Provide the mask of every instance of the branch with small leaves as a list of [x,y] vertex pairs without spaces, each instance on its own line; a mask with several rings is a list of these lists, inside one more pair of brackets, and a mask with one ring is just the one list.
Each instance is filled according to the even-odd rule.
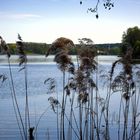
[[[96,17],[98,20],[99,16],[98,11],[99,3],[102,1],[98,0],[97,0],[96,5],[93,7],[88,8],[87,11],[88,12],[96,13],[95,14]],[[113,0],[104,0],[103,3],[104,8],[108,10],[112,10],[110,9],[114,7],[114,2],[111,1]],[[81,6],[83,4],[83,0],[81,0],[80,3]]]

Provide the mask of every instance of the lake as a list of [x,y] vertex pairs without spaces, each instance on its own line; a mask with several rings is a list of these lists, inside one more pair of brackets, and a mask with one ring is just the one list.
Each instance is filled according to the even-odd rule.
[[[57,116],[51,108],[48,99],[50,97],[54,97],[60,100],[62,99],[62,72],[58,69],[56,64],[52,61],[54,56],[50,56],[47,60],[44,56],[28,56],[28,60],[29,62],[27,66],[28,86],[29,104],[30,120],[31,126],[36,126],[41,115],[47,108],[47,110],[42,117],[39,123],[36,135],[36,139],[43,140],[47,139],[49,133],[50,140],[54,140],[57,139],[57,126],[56,122],[57,120]],[[12,102],[11,94],[10,89],[11,85],[8,78],[4,83],[0,85],[0,140],[20,140],[21,138],[16,119]],[[15,90],[17,97],[18,102],[22,117],[24,120],[25,104],[25,90],[24,71],[20,71],[19,72],[20,68],[17,63],[17,56],[13,56],[11,59],[12,64],[11,65]],[[98,67],[98,71],[106,73],[111,69],[111,64],[119,58],[116,56],[100,56],[97,58],[99,63]],[[113,94],[110,103],[111,109],[110,107],[110,112],[111,116],[117,116],[117,111],[119,108],[117,100],[120,100],[120,95]],[[9,69],[6,58],[5,56],[0,56],[0,74],[6,75],[6,77],[10,77],[9,74]],[[49,78],[54,78],[56,81],[57,94],[55,93],[52,94],[48,93],[48,88],[44,81]],[[115,140],[114,135],[116,134],[116,130],[117,126],[115,121],[113,117],[110,117],[110,123],[112,123],[111,130],[111,136],[113,140]],[[99,76],[99,92],[103,98],[106,96],[106,90],[103,86],[104,81],[102,81]],[[115,74],[119,73],[122,67],[121,65],[118,65],[115,70]],[[75,111],[77,108],[77,100],[75,100],[74,105]],[[72,57],[73,61],[76,61],[76,56]],[[69,115],[69,107],[67,112]],[[66,80],[68,77],[66,75]]]

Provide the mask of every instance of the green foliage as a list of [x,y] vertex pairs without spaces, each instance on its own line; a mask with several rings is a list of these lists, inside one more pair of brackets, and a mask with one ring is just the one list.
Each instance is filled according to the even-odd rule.
[[97,46],[98,52],[101,56],[102,54],[105,55],[120,55],[121,50],[120,52],[121,44],[122,43],[114,43],[110,44],[95,44],[96,48]]
[[135,49],[134,54],[134,56],[138,56],[136,57],[140,59],[140,41],[136,41],[134,48]]
[[120,55],[120,47],[114,47],[110,49],[109,54],[112,55]]
[[[83,39],[79,39],[79,43],[81,44],[76,44],[75,47],[71,48],[69,52],[70,55],[77,55],[77,50],[87,48],[89,47],[90,48],[99,50],[101,52],[98,54],[103,55],[101,54],[108,55],[120,55],[120,52],[121,52],[122,52],[122,50],[120,51],[120,49],[120,48],[125,50],[124,51],[123,50],[124,53],[126,49],[124,47],[120,47],[121,45],[120,43],[104,44],[93,44],[93,43],[90,39],[82,38]],[[25,46],[25,50],[26,54],[37,54],[44,55],[46,51],[50,48],[51,44],[41,43],[28,42],[24,42]],[[10,53],[13,54],[18,54],[17,50],[16,45],[15,43],[9,43],[8,45],[10,49]],[[56,53],[54,50],[53,52],[51,52],[52,55]],[[138,44],[135,45],[138,46]],[[137,49],[138,51],[138,48]]]
[[122,43],[123,43],[122,47],[121,51],[122,49],[122,54],[126,53],[126,52],[129,47],[133,48],[133,58],[138,58],[140,54],[139,50],[140,42],[139,44],[140,38],[140,29],[136,26],[132,28],[128,28],[127,31],[123,33],[122,38]]
[[45,43],[36,43],[28,42],[30,43],[25,43],[25,47],[27,47],[25,49],[27,53],[41,54],[45,54],[45,52],[47,51],[48,47],[50,46]]
[[10,53],[12,54],[15,54],[16,52],[16,44],[12,43],[8,44],[8,45],[10,49]]
[[72,50],[71,48],[69,54],[72,55],[76,55],[77,53],[76,48],[72,48]]
[[[25,48],[25,52],[28,54],[43,54],[43,56],[48,49],[50,45],[49,45],[45,43],[38,43],[28,42],[24,42]],[[11,54],[19,54],[17,53],[16,44],[15,43],[12,43],[8,44],[8,45],[10,49]]]
[[130,47],[128,43],[125,42],[124,44],[123,42],[120,49],[122,57],[124,55],[125,55],[129,47]]

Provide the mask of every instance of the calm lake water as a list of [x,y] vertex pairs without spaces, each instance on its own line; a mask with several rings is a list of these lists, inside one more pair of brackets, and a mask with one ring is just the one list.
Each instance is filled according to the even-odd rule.
[[[62,75],[61,71],[57,68],[56,64],[52,62],[53,56],[52,56],[47,59],[43,56],[29,56],[28,59],[29,59],[29,63],[27,66],[28,83],[29,105],[30,112],[31,126],[36,126],[37,123],[42,113],[48,108],[48,109],[40,121],[38,128],[37,135],[38,136],[36,136],[38,140],[43,140],[47,139],[47,134],[49,130],[50,140],[55,140],[57,135],[56,130],[56,126],[57,128],[56,122],[57,118],[56,115],[49,106],[50,105],[48,99],[51,96],[56,98],[57,96],[56,94],[47,94],[48,90],[48,86],[44,84],[44,81],[48,78],[55,78],[57,86],[58,98],[61,100],[62,94]],[[0,140],[20,140],[21,138],[17,124],[17,123],[12,103],[12,101],[10,89],[9,80],[8,79],[1,85],[0,86]],[[19,71],[20,68],[16,62],[17,62],[17,56],[13,56],[15,57],[11,58],[12,66],[11,64],[12,69],[14,84],[16,88],[16,93],[18,100],[19,107],[21,111],[22,117],[24,117],[25,107],[25,90],[24,75],[24,71]],[[110,70],[112,62],[113,62],[118,59],[116,56],[99,56],[98,58],[99,64],[98,69],[99,67],[99,72],[104,71],[108,72]],[[8,65],[6,62],[5,56],[0,56],[0,74],[3,74],[7,76],[5,77],[9,77],[9,70]],[[111,114],[117,113],[114,111],[118,109],[118,105],[116,101],[120,99],[120,98],[121,97],[116,94],[115,93],[112,97],[110,104],[111,104]],[[102,80],[101,82],[99,78],[99,94],[101,90],[101,92],[103,97],[105,96],[106,91],[103,86],[103,82]],[[122,66],[118,65],[115,71],[115,74],[119,72]],[[111,132],[112,137],[115,133],[114,130],[116,126],[116,125],[113,125]],[[77,105],[76,100],[75,102],[75,110]],[[77,58],[73,57],[73,61]]]

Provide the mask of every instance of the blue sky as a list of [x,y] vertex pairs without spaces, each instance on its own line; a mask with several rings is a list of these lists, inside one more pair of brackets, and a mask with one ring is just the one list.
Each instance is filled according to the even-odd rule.
[[17,39],[17,32],[21,35],[24,41],[33,42],[41,42],[52,43],[56,38],[61,37],[66,37],[72,39],[76,43],[78,42],[78,38],[82,38],[85,37],[90,38],[96,43],[114,43],[121,42],[121,38],[124,31],[129,27],[137,26],[140,27],[140,0],[114,0],[115,6],[112,10],[109,11],[104,9],[102,1],[99,6],[99,19],[96,19],[94,14],[90,13],[87,13],[87,7],[95,7],[95,0],[83,0],[83,4],[81,6],[79,3],[80,0],[26,0],[22,1],[18,0],[0,0],[0,35],[8,42],[15,42]]

